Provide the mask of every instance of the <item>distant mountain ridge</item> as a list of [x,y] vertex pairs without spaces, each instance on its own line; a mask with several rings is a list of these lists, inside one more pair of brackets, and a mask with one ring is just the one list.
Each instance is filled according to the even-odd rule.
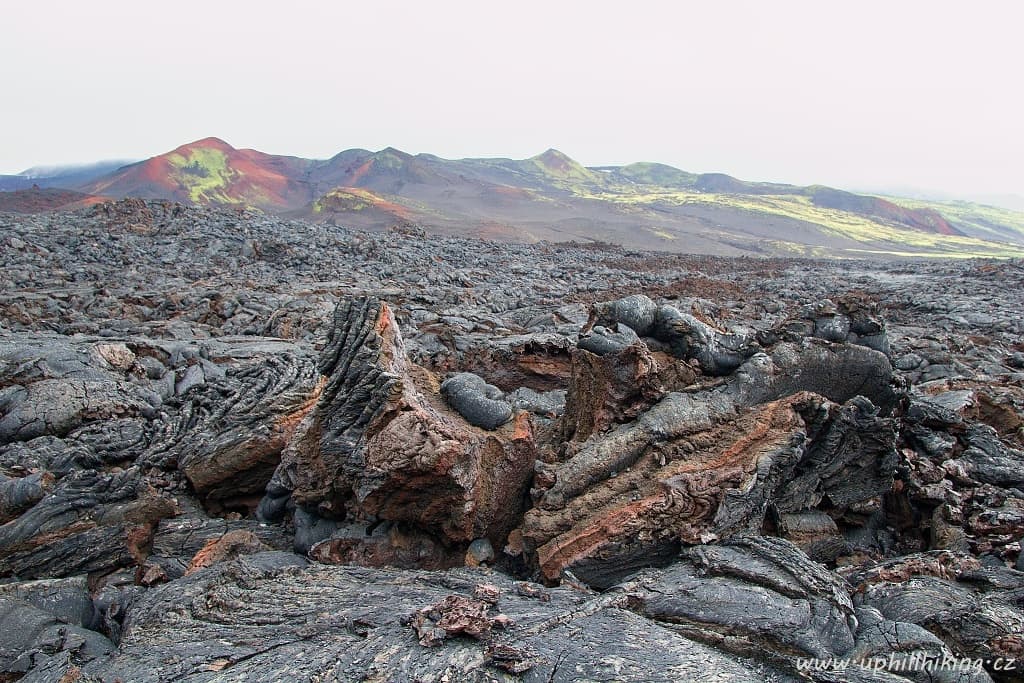
[[35,185],[42,189],[54,187],[62,189],[69,189],[111,172],[123,166],[136,163],[132,160],[108,160],[95,163],[40,167],[33,167],[14,175],[0,175],[0,191],[12,191],[28,189]]
[[[58,187],[83,194],[74,201],[131,196],[206,205],[247,206],[287,216],[327,221],[369,229],[384,229],[396,223],[414,223],[441,234],[470,234],[510,241],[596,240],[640,248],[722,254],[761,254],[867,256],[936,255],[1024,256],[1024,214],[964,203],[955,206],[858,194],[832,188],[743,181],[720,173],[695,174],[662,164],[642,162],[620,166],[586,167],[554,148],[528,159],[478,158],[450,160],[427,154],[410,154],[390,147],[376,152],[352,148],[323,161],[236,148],[211,136],[143,161],[112,167],[111,163],[70,170],[60,177],[35,179],[40,188]],[[20,176],[0,176],[0,188],[15,185]]]

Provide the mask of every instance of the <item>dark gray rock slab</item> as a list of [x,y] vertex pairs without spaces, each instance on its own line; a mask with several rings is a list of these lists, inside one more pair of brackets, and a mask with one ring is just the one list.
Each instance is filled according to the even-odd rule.
[[113,644],[101,634],[59,620],[51,614],[17,598],[0,597],[0,674],[16,675],[27,673],[37,666],[47,663],[53,656],[68,653],[66,672],[73,666],[83,665],[114,650]]
[[[628,610],[625,593],[599,596],[566,588],[547,589],[478,570],[422,572],[321,565],[303,566],[301,559],[283,554],[262,554],[219,565],[149,591],[132,608],[118,650],[107,658],[81,667],[85,675],[108,680],[115,677],[135,681],[213,680],[262,681],[310,679],[408,681],[476,680],[575,681],[582,680],[667,681],[700,679],[727,681],[790,681],[792,676],[700,644]],[[453,595],[473,600],[482,591],[497,598],[487,613],[506,616],[510,620],[483,640],[468,636],[446,637],[435,647],[422,646],[410,622],[412,615]]]

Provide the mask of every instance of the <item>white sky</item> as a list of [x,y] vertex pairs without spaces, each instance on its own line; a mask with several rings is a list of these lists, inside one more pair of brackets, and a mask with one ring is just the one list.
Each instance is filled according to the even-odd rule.
[[1024,193],[1024,7],[1015,2],[795,1],[605,2],[383,2],[74,1],[5,2],[0,19],[0,173],[14,173],[33,165],[152,156],[203,136],[220,136],[235,146],[323,159],[351,146],[378,149],[388,146],[447,157],[494,156],[527,157],[554,146],[587,165],[656,160],[697,172],[722,171],[742,178],[857,187],[920,187],[956,193]]

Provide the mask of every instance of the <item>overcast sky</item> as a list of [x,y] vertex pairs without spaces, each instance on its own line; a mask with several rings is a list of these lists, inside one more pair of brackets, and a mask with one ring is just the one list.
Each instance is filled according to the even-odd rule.
[[388,146],[447,157],[490,156],[528,157],[554,146],[589,166],[655,160],[697,172],[722,171],[745,179],[828,184],[851,188],[916,187],[959,193],[1024,193],[1023,11],[1015,2],[613,2],[390,2],[66,1],[6,2],[0,22],[0,56],[3,72],[0,106],[0,173],[14,173],[33,165],[153,156],[200,137],[219,136],[235,146],[323,159],[351,147],[378,149]]

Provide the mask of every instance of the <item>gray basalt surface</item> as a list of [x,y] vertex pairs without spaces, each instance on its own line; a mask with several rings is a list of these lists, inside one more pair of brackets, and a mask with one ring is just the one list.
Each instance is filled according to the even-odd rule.
[[[371,233],[273,218],[253,212],[131,200],[74,213],[0,218],[0,681],[722,681],[1024,681],[1024,336],[1024,265],[1017,262],[853,262],[695,257],[628,251],[604,243],[511,245],[398,231]],[[980,660],[978,669],[912,670],[911,663],[944,659]],[[808,657],[834,663],[807,669]]]
[[441,384],[440,391],[448,403],[471,424],[486,429],[493,430],[509,421],[513,414],[512,407],[499,388],[489,384],[473,373],[459,373],[447,379]]

